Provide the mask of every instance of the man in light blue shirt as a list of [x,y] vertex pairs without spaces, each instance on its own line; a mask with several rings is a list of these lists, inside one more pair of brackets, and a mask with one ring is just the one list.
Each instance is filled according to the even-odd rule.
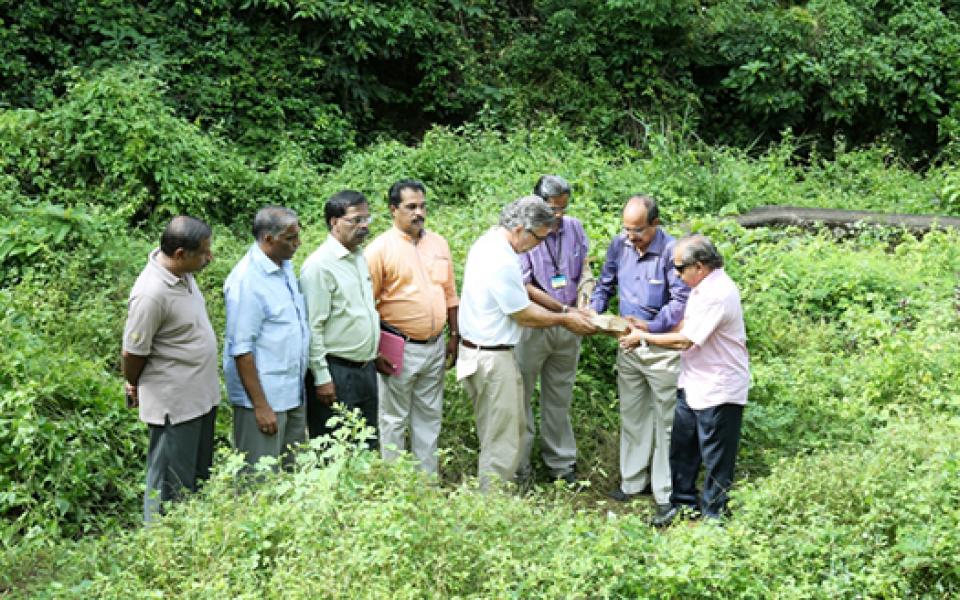
[[300,245],[298,214],[285,207],[269,206],[259,210],[254,219],[253,230],[256,241],[231,272],[224,285],[227,324],[223,362],[228,395],[234,409],[234,439],[237,450],[244,453],[249,464],[253,465],[263,456],[279,457],[288,466],[292,461],[290,447],[305,440],[306,417],[304,381],[309,349],[309,329],[304,301],[290,261]]

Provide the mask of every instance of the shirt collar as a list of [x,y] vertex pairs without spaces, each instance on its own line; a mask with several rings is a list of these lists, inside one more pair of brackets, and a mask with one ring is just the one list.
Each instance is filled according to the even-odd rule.
[[256,242],[255,242],[250,249],[251,261],[267,274],[272,274],[281,269],[281,266],[277,265],[273,260],[269,258]]
[[566,225],[566,221],[568,217],[562,216],[559,224],[555,232],[552,228],[547,235],[548,239],[550,237],[558,239],[562,237],[564,233],[564,226]]
[[[667,240],[665,235],[658,225],[656,234],[647,248],[643,253],[643,255],[651,254],[657,256],[662,255]],[[620,234],[623,244],[628,248],[632,250],[639,255],[640,254],[630,241],[626,234]]]
[[723,271],[722,267],[715,268],[699,282],[691,291],[691,293],[701,294],[710,289],[715,282],[719,280]]
[[[341,244],[337,238],[330,233],[328,235],[325,244],[329,244],[334,255],[338,259],[343,259],[353,254]],[[356,253],[362,252],[359,246],[355,252]]]
[[400,229],[394,224],[391,228],[395,235],[408,242],[416,244],[426,238],[427,231],[424,227],[421,231],[420,239],[415,239],[411,236]]
[[148,259],[148,263],[152,268],[156,269],[157,273],[162,281],[169,287],[173,287],[182,282],[187,286],[186,274],[182,277],[176,275],[167,269],[160,263],[159,258],[161,250],[158,248],[151,252]]

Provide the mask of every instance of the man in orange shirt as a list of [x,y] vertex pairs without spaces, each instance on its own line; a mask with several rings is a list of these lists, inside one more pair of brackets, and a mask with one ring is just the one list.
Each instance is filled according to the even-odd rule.
[[[406,448],[406,431],[409,426],[412,452],[423,470],[438,475],[437,447],[442,417],[443,377],[445,358],[448,366],[455,361],[458,341],[457,312],[459,301],[456,291],[452,259],[446,239],[424,228],[426,212],[425,189],[421,181],[404,179],[393,184],[388,193],[389,208],[393,218],[393,227],[376,238],[368,247],[365,253],[369,268],[374,299],[381,318],[381,327],[405,339],[401,371],[393,375],[379,374],[379,410],[378,417],[381,453],[388,461]],[[446,324],[449,330],[449,338],[445,345],[443,331]]]

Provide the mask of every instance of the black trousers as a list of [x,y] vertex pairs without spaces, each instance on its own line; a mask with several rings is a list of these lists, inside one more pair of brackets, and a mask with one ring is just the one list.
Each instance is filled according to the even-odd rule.
[[181,499],[185,491],[197,492],[199,482],[209,479],[213,459],[217,406],[207,413],[191,420],[173,425],[166,416],[165,425],[149,425],[149,444],[147,458],[146,491],[144,497],[144,522],[150,522],[164,512],[160,502],[176,501]]
[[[376,431],[378,427],[378,388],[376,367],[372,361],[361,367],[350,366],[338,362],[328,361],[328,366],[336,391],[336,402],[344,405],[349,409],[360,413],[368,425]],[[318,401],[312,372],[308,369],[305,383],[307,396],[307,425],[310,439],[332,433],[335,428],[328,426],[328,420],[334,413],[332,408],[323,404]],[[379,449],[379,434],[375,435],[367,440],[368,447],[372,450]]]
[[[670,503],[698,509],[707,517],[719,517],[725,512],[728,493],[732,483],[741,430],[743,406],[734,404],[726,404],[702,410],[692,410],[687,403],[684,389],[680,389],[672,428],[670,450],[670,462],[673,488]],[[696,482],[701,463],[705,470],[704,488],[702,498],[698,497]]]

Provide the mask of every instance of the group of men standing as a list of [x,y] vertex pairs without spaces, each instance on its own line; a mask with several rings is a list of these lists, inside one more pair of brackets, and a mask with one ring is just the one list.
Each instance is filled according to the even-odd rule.
[[[648,196],[631,196],[623,210],[623,232],[612,240],[595,291],[589,261],[589,243],[581,221],[566,215],[572,189],[562,177],[542,176],[531,194],[503,208],[498,225],[479,238],[469,250],[459,299],[448,243],[426,227],[426,190],[419,180],[401,179],[386,193],[394,225],[363,249],[372,217],[366,197],[349,189],[333,195],[323,207],[328,239],[304,261],[298,281],[290,261],[300,246],[300,223],[294,210],[268,205],[253,218],[254,242],[224,283],[227,319],[223,363],[228,396],[234,409],[234,443],[252,465],[266,455],[288,465],[295,443],[329,432],[334,402],[359,412],[373,431],[367,443],[389,460],[408,447],[424,471],[437,475],[437,449],[442,419],[444,367],[457,366],[457,377],[474,404],[480,448],[477,473],[484,488],[495,478],[513,482],[530,477],[535,424],[531,399],[539,382],[541,453],[551,477],[575,485],[577,450],[570,410],[582,336],[598,333],[594,317],[618,294],[620,314],[630,322],[630,332],[620,338],[617,365],[621,412],[620,483],[609,496],[623,502],[650,489],[658,506],[657,524],[667,524],[687,506],[717,517],[724,510],[734,464],[749,377],[738,290],[722,271],[722,259],[707,238],[694,237],[677,242],[659,227],[658,204]],[[218,392],[216,339],[192,274],[211,261],[209,227],[195,218],[178,216],[168,225],[132,291],[122,349],[128,398],[150,429],[144,516],[149,522],[168,501],[209,475]],[[402,355],[379,351],[382,332],[402,340]],[[706,468],[703,499],[697,498],[696,479],[702,461]]]

